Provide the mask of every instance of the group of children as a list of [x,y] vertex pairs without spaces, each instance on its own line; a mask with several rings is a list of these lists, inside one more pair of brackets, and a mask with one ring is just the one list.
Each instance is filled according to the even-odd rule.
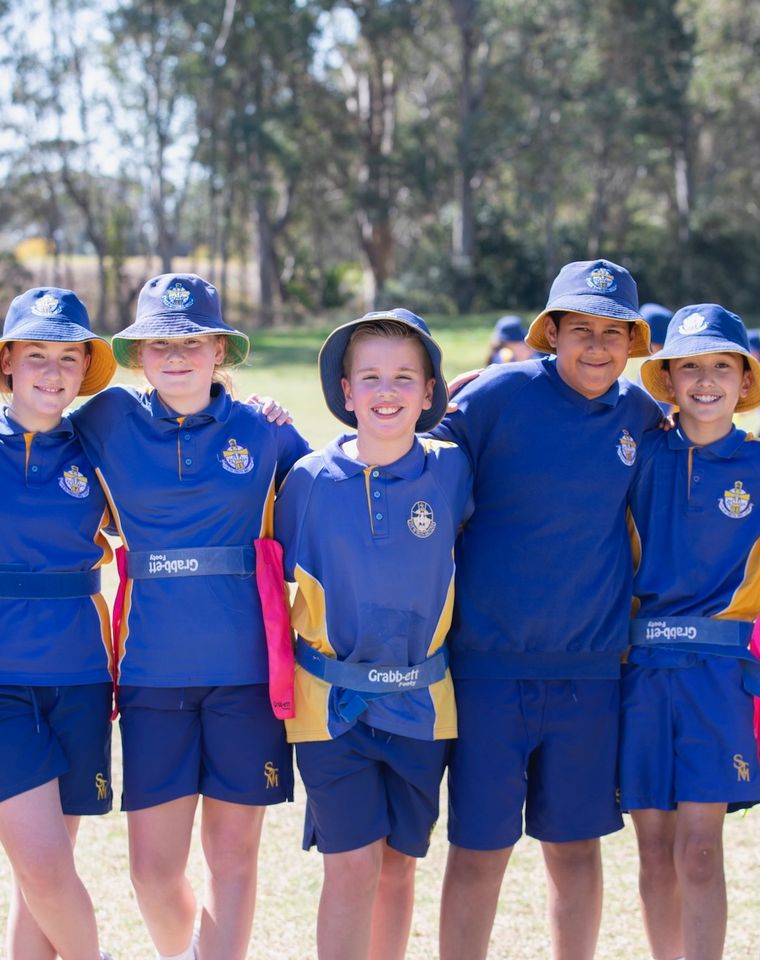
[[[622,827],[621,811],[631,811],[639,843],[644,920],[654,960],[720,958],[727,921],[720,838],[725,812],[760,801],[751,694],[760,690],[747,641],[760,604],[759,445],[731,423],[735,412],[760,406],[760,372],[740,319],[715,303],[684,307],[671,319],[662,351],[649,358],[649,331],[630,272],[607,260],[564,266],[525,340],[539,358],[490,366],[459,392],[450,411],[440,349],[422,320],[404,308],[372,313],[332,331],[319,354],[319,371],[327,407],[350,430],[316,453],[276,409],[232,400],[222,369],[246,359],[248,339],[223,321],[216,289],[195,275],[165,274],[145,284],[134,323],[107,343],[91,332],[85,307],[71,291],[40,287],[15,298],[0,337],[0,367],[10,401],[0,416],[0,468],[5,479],[6,544],[0,559],[0,614],[7,622],[0,654],[0,837],[13,869],[14,895],[7,940],[9,960],[99,960],[93,905],[75,872],[72,849],[80,816],[109,810],[111,680],[120,714],[132,882],[159,960],[243,960],[253,923],[258,845],[265,806],[292,798],[291,742],[307,796],[304,848],[315,844],[325,859],[315,949],[321,960],[402,960],[412,923],[415,859],[425,855],[438,814],[439,783],[448,764],[450,849],[441,897],[441,960],[485,959],[504,871],[523,828],[541,842],[547,871],[553,955],[560,960],[591,960],[603,907],[600,837]],[[283,725],[271,709],[266,624],[274,614],[258,596],[254,542],[273,537],[284,546],[284,575],[296,584],[290,619],[296,634],[293,707]],[[207,883],[200,917],[185,871],[199,796]],[[119,584],[112,639],[98,572],[112,553],[103,532],[119,535]],[[106,388],[117,363],[143,371],[151,389]],[[620,377],[629,357],[640,356],[645,391]],[[663,424],[657,401],[677,404],[675,424]],[[67,418],[63,411],[77,395],[95,395]]]

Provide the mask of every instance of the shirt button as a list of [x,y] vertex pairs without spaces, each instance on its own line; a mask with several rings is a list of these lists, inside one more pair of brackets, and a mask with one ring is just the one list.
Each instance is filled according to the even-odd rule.
[[31,472],[35,473],[38,472],[38,467],[37,465],[33,465],[31,468]]
[[187,441],[188,441],[191,439],[191,435],[189,433],[185,433],[183,439]]
[[191,465],[193,461],[192,460],[191,458],[186,458],[184,462],[185,462],[186,465]]
[[701,476],[699,475],[694,475],[693,478],[694,483],[699,483],[701,479]]
[[372,473],[372,477],[374,478],[378,478],[379,476],[379,471],[375,470]]
[[374,498],[378,499],[381,495],[379,491],[375,490],[373,494]]
[[378,521],[383,519],[383,514],[379,512],[375,514],[375,519],[378,520]]

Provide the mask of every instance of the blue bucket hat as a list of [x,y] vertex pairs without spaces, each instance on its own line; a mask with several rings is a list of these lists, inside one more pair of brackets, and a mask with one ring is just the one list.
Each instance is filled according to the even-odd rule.
[[116,359],[121,366],[135,368],[140,366],[136,345],[136,341],[161,338],[172,339],[210,335],[225,336],[227,348],[222,366],[239,364],[246,359],[250,346],[248,337],[225,323],[222,318],[220,297],[214,285],[194,274],[170,274],[158,275],[146,283],[139,294],[135,322],[114,336],[112,343]]
[[672,311],[660,304],[652,302],[648,302],[641,305],[639,311],[649,325],[650,329],[650,340],[652,344],[663,344],[666,336],[668,324],[673,315]]
[[515,315],[505,315],[496,321],[493,332],[493,338],[504,342],[517,341],[523,341],[526,333],[523,323],[520,317]]
[[[0,344],[24,341],[43,342],[88,343],[90,347],[90,361],[78,394],[84,396],[95,394],[107,386],[116,369],[116,363],[109,342],[92,332],[88,313],[84,304],[74,292],[67,289],[51,287],[39,287],[25,291],[13,300],[4,321]],[[12,388],[4,377],[6,390]]]
[[357,424],[356,415],[345,408],[345,400],[341,382],[343,375],[343,359],[352,334],[360,325],[380,321],[394,321],[414,330],[425,348],[431,361],[435,381],[431,409],[422,411],[415,425],[416,432],[425,432],[434,428],[444,416],[448,402],[448,391],[442,369],[442,350],[432,337],[424,320],[405,308],[395,308],[387,311],[370,312],[359,318],[336,328],[326,339],[319,353],[318,363],[323,392],[330,412],[342,423],[355,428]]
[[572,312],[630,322],[636,325],[629,349],[629,357],[649,356],[649,328],[638,309],[638,295],[636,283],[627,269],[608,260],[599,260],[570,262],[564,266],[552,284],[545,309],[534,320],[525,339],[529,346],[541,353],[554,353],[545,335],[544,319],[553,313]]
[[736,353],[746,358],[752,375],[752,384],[746,397],[740,400],[736,407],[736,412],[743,412],[760,406],[760,363],[751,355],[747,331],[740,317],[717,304],[708,303],[687,306],[678,310],[670,321],[662,350],[643,362],[640,373],[643,385],[656,400],[672,402],[672,393],[663,374],[663,361],[712,353]]

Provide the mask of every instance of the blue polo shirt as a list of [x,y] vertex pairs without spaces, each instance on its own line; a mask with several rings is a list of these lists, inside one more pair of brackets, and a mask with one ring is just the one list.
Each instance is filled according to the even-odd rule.
[[619,676],[619,657],[627,644],[632,572],[631,550],[626,527],[626,502],[642,435],[658,425],[661,415],[656,403],[641,389],[621,378],[600,398],[589,400],[562,381],[553,358],[489,367],[457,395],[458,411],[446,417],[434,435],[455,440],[467,452],[475,469],[475,511],[459,539],[457,550],[457,599],[450,639],[453,677],[562,678]]
[[[0,498],[0,570],[46,573],[92,570],[111,560],[111,549],[101,531],[110,519],[104,494],[69,421],[65,417],[53,431],[28,432],[8,417],[6,408],[0,410],[0,483],[3,494]],[[104,598],[99,593],[92,596],[56,599],[0,599],[0,684],[46,686],[73,685],[109,682],[110,633],[108,611]]]
[[[637,618],[666,617],[711,617],[730,620],[754,621],[760,607],[760,508],[760,441],[735,427],[723,438],[704,446],[694,446],[681,427],[646,438],[631,498],[632,533],[636,565],[634,591]],[[692,654],[637,647],[631,651],[630,660],[650,666],[672,665],[693,660]]]
[[[300,637],[325,655],[348,661],[405,666],[419,663],[442,647],[449,628],[453,608],[454,568],[453,547],[458,528],[470,511],[471,471],[466,457],[454,444],[417,439],[408,453],[391,465],[368,466],[344,454],[342,444],[352,438],[344,434],[322,451],[310,454],[294,467],[276,502],[276,537],[284,545],[286,576],[298,584],[291,620]],[[423,689],[391,694],[371,701],[360,719],[379,730],[419,739],[442,739],[456,736],[456,717],[451,678],[448,670],[445,679]],[[290,741],[330,740],[354,726],[338,717],[331,685],[296,667],[295,719],[286,721]]]
[[[121,387],[108,388],[71,415],[111,503],[116,525],[127,550],[156,552],[203,547],[250,546],[255,537],[272,536],[274,492],[294,462],[309,449],[294,427],[269,424],[258,408],[234,401],[219,384],[213,386],[211,402],[202,412],[183,417],[167,409],[155,391],[144,393]],[[230,574],[128,580],[120,641],[120,679],[123,684],[163,687],[265,683],[268,676],[266,647],[259,599],[254,577]]]

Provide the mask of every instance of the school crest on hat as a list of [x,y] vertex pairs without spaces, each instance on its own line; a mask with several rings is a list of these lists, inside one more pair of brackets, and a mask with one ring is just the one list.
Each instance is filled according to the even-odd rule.
[[744,490],[743,481],[737,480],[731,490],[725,490],[723,496],[718,502],[719,509],[723,514],[732,519],[740,519],[746,517],[752,512],[754,504],[752,503],[750,494]]
[[699,333],[703,331],[707,328],[707,322],[705,317],[702,313],[695,312],[684,318],[678,327],[678,332],[683,335],[687,335]]
[[89,479],[81,473],[77,465],[72,465],[68,470],[64,470],[63,474],[59,479],[59,485],[62,490],[71,496],[80,499],[86,498],[90,492],[90,488]]
[[176,309],[187,309],[193,305],[194,299],[190,291],[177,280],[174,284],[167,289],[162,298],[162,302],[168,307]]
[[626,428],[624,428],[618,438],[617,445],[617,455],[624,464],[631,467],[635,462],[637,450],[637,444]]
[[60,313],[61,309],[61,301],[56,297],[51,294],[46,294],[35,301],[31,308],[31,312],[36,315],[44,317]]
[[436,528],[437,524],[434,518],[432,507],[425,501],[416,501],[411,510],[410,517],[407,521],[408,528],[418,538],[426,538],[432,535]]
[[222,453],[220,461],[224,469],[229,472],[236,474],[245,474],[253,470],[254,462],[247,447],[239,445],[235,438],[229,438],[227,447]]
[[614,276],[610,270],[603,266],[591,271],[586,280],[587,286],[596,292],[603,293],[614,293],[617,289],[617,284]]

